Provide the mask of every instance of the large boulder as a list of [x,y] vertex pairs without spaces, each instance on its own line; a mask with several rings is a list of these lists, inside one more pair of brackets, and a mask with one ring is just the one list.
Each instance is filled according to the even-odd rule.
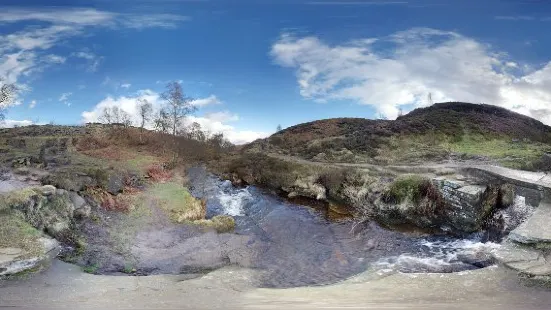
[[32,251],[20,248],[0,247],[0,276],[11,275],[17,274],[29,270],[35,270],[47,264],[59,254],[60,247],[58,242],[54,239],[42,235],[37,241],[37,248]]
[[119,175],[113,174],[109,176],[106,189],[110,194],[115,195],[116,195],[122,192],[124,187],[124,178]]
[[69,198],[68,192],[58,192],[55,187],[48,185],[43,187],[29,188],[9,193],[2,197],[2,204],[6,208],[10,209],[38,230],[47,232],[51,236],[60,240],[64,240],[70,236],[74,225],[74,215],[75,207]]
[[461,180],[443,177],[429,179],[415,175],[405,175],[394,180],[382,194],[379,199],[372,201],[373,208],[370,215],[384,224],[393,225],[406,224],[428,229],[438,229],[462,233],[470,233],[478,231],[484,228],[488,219],[498,210],[512,205],[514,201],[513,187],[508,185],[485,185],[471,184]]

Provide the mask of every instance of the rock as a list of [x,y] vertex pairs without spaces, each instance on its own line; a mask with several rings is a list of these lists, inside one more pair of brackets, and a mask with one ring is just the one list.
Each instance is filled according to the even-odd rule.
[[528,244],[551,243],[551,226],[549,222],[551,218],[551,203],[542,202],[532,215],[528,219],[509,234],[509,239],[521,243]]
[[57,189],[55,193],[57,194],[55,195],[64,195],[68,193],[65,189]]
[[122,192],[124,186],[122,177],[118,175],[110,175],[108,180],[107,187],[107,192],[108,192],[113,195],[116,195]]
[[85,205],[82,206],[74,210],[74,217],[77,218],[81,219],[83,218],[87,218],[90,216],[91,212],[91,208],[90,206],[85,204]]
[[51,185],[45,185],[36,189],[40,192],[39,193],[45,196],[49,196],[54,194],[55,192],[56,194],[56,187],[55,187]]
[[41,237],[39,240],[42,246],[39,252],[32,255],[19,248],[0,248],[0,276],[16,274],[27,270],[39,268],[41,266],[48,263],[58,255],[60,247],[58,242],[54,239],[46,237]]
[[457,255],[457,259],[463,263],[472,265],[479,268],[483,268],[488,267],[494,264],[496,262],[495,261],[491,254],[486,252],[480,251],[476,251],[478,252],[466,253],[461,253]]
[[73,205],[74,205],[75,209],[77,209],[86,204],[86,202],[84,198],[79,195],[75,192],[69,192],[69,198]]
[[503,186],[502,184],[500,188],[501,206],[499,207],[506,208],[513,205],[515,201],[515,195],[514,186],[510,184],[504,184]]
[[432,183],[436,185],[445,203],[446,207],[444,211],[444,216],[440,219],[442,223],[451,226],[456,230],[463,232],[473,232],[481,229],[485,219],[496,209],[512,205],[514,202],[514,196],[513,187],[509,185],[491,185],[485,186],[468,184],[463,180],[459,181],[446,179],[445,177],[432,178]]
[[17,211],[23,216],[24,220],[39,230],[48,232],[53,238],[63,238],[69,233],[73,226],[74,207],[67,194],[57,195],[54,186],[47,185],[33,189],[24,189],[20,191],[10,193],[10,196],[13,196],[9,203],[10,208]]
[[315,177],[310,176],[306,178],[297,178],[292,186],[283,188],[283,190],[287,192],[289,198],[300,197],[298,196],[304,197],[311,198],[319,200],[326,200],[326,188],[323,186],[317,183]]
[[530,276],[540,276],[551,277],[551,254],[525,245],[517,244],[511,241],[507,241],[496,251],[493,254],[497,261],[507,267],[519,272],[519,273]]

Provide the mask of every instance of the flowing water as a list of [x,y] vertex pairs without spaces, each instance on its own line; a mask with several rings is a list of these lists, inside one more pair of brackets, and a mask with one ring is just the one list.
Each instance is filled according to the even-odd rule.
[[265,275],[258,285],[269,287],[287,287],[333,283],[371,268],[383,273],[390,272],[453,272],[481,268],[491,264],[490,252],[500,245],[484,241],[480,235],[474,235],[467,239],[456,239],[444,236],[421,236],[414,234],[387,230],[372,222],[368,222],[358,225],[353,220],[334,222],[327,220],[323,213],[312,208],[293,204],[261,189],[251,186],[244,188],[236,188],[228,181],[222,181],[206,172],[201,168],[194,168],[189,171],[192,192],[195,196],[207,199],[207,217],[222,214],[234,216],[236,223],[236,234],[249,236],[247,243],[240,253],[246,253],[248,266],[265,270]]

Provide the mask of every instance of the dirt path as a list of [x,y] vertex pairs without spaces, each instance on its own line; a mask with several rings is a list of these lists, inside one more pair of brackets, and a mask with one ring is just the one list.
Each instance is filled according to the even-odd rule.
[[254,289],[250,281],[256,275],[254,270],[226,267],[199,278],[184,281],[178,276],[150,276],[146,277],[98,276],[81,273],[79,268],[56,260],[51,269],[28,280],[0,283],[0,307],[59,308],[81,309],[86,308],[154,308],[203,309],[345,309],[355,308],[370,309],[530,309],[548,309],[551,302],[551,291],[521,286],[516,281],[516,277],[506,273],[502,268],[494,267],[468,272],[448,274],[397,274],[369,281],[364,274],[338,284],[321,287],[308,287],[288,289]]
[[309,165],[343,167],[355,167],[353,168],[376,170],[382,172],[405,173],[413,173],[430,175],[449,174],[462,170],[468,170],[481,172],[489,175],[520,186],[538,188],[543,188],[551,190],[551,175],[543,172],[535,172],[525,171],[497,166],[478,161],[474,161],[456,162],[452,161],[445,163],[428,163],[421,165],[392,165],[384,166],[365,163],[329,163],[315,162],[291,156],[276,154],[267,154],[268,156],[282,160],[294,162]]

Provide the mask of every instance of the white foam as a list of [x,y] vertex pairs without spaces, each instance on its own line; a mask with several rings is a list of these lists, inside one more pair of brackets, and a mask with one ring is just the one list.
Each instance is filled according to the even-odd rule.
[[246,203],[250,202],[253,198],[247,188],[243,188],[245,189],[233,190],[230,192],[226,192],[222,190],[219,193],[218,198],[223,209],[223,213],[227,215],[234,216],[244,216],[244,207]]
[[469,264],[463,262],[459,259],[460,255],[475,257],[479,255],[487,255],[496,250],[501,245],[491,242],[483,243],[476,240],[463,239],[448,241],[435,241],[423,240],[419,242],[419,246],[423,251],[419,253],[405,253],[398,256],[381,259],[375,263],[375,268],[383,270],[391,269],[396,271],[409,272],[452,272],[471,267]]

